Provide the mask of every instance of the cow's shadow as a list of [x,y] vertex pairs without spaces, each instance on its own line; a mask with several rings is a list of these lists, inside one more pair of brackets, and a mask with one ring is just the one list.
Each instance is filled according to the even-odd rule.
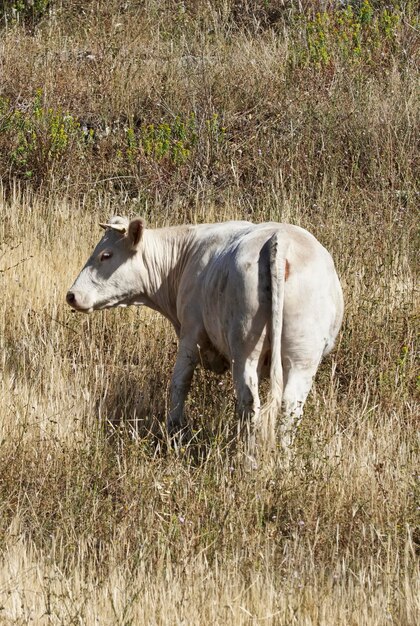
[[154,388],[159,386],[159,380],[153,380],[144,385],[140,384],[138,374],[134,368],[120,369],[109,374],[103,391],[96,401],[96,411],[102,425],[103,433],[110,444],[116,444],[122,439],[128,440],[143,441],[153,448],[165,447],[164,426],[166,407],[166,395],[165,390],[166,382],[162,379],[160,386],[160,393],[155,392]]
[[[117,445],[123,440],[130,440],[142,444],[154,456],[172,453],[177,444],[170,440],[167,434],[165,423],[168,408],[169,386],[168,373],[157,369],[153,377],[145,381],[141,381],[135,368],[119,369],[109,374],[102,394],[96,399],[96,410],[103,428],[103,433],[110,445]],[[195,464],[205,461],[214,450],[216,444],[221,450],[228,447],[234,427],[234,410],[235,406],[230,373],[219,376],[206,371],[200,367],[196,371],[186,405],[186,413],[189,425],[188,434],[184,438],[182,444],[182,454]]]

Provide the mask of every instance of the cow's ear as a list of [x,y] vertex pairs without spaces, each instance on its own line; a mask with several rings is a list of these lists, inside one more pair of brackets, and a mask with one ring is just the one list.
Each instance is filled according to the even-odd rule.
[[137,246],[141,239],[145,228],[145,221],[141,218],[135,218],[130,221],[128,228],[128,232],[127,235],[133,248]]

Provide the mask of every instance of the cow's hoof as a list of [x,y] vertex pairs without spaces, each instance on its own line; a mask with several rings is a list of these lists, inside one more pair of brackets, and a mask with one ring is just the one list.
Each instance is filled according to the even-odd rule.
[[191,439],[191,434],[190,430],[187,426],[183,426],[185,427],[173,428],[173,427],[168,430],[168,434],[171,447],[173,449],[178,453],[183,452],[186,447],[190,443]]

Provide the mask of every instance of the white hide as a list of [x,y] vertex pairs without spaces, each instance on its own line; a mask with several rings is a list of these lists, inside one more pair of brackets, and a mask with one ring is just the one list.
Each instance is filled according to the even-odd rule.
[[255,224],[234,221],[223,223],[146,230],[143,220],[115,217],[104,226],[107,230],[67,295],[67,301],[75,310],[89,313],[94,310],[127,305],[146,305],[162,313],[172,322],[179,339],[179,348],[171,383],[171,406],[167,421],[170,434],[187,429],[184,405],[195,367],[200,363],[218,373],[231,366],[237,401],[237,412],[242,423],[257,426],[260,418],[259,381],[268,374],[271,380],[270,410],[276,413],[282,404],[284,416],[280,426],[283,445],[290,445],[295,427],[301,418],[303,407],[321,358],[331,350],[342,322],[343,302],[341,287],[330,255],[310,233],[297,226],[274,223]]

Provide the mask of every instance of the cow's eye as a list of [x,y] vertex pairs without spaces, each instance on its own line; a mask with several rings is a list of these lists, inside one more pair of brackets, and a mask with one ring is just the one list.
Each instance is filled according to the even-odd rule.
[[101,253],[100,257],[100,261],[103,261],[111,258],[112,256],[112,252],[110,251],[105,251]]

